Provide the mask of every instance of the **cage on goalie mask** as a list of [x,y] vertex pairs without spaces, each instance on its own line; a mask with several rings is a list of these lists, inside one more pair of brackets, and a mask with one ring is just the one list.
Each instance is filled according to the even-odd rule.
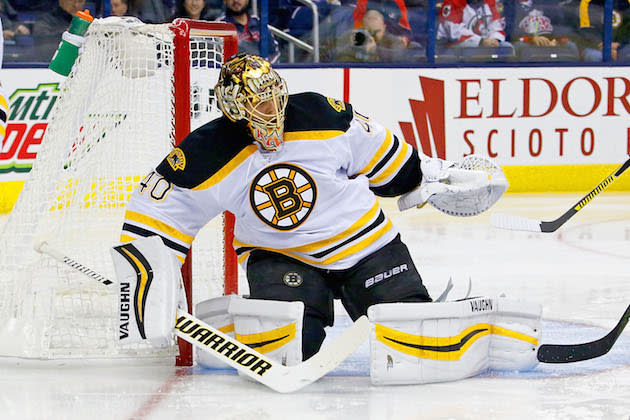
[[266,150],[277,150],[282,143],[282,135],[284,120],[284,112],[287,104],[288,94],[285,81],[272,69],[269,62],[260,57],[246,54],[239,54],[223,64],[215,91],[219,105],[222,111],[230,120],[235,121],[243,119],[247,121],[254,137]]

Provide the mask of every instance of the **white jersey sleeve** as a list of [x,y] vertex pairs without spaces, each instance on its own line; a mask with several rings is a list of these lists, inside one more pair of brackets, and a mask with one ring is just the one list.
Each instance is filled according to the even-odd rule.
[[420,180],[419,162],[417,153],[406,141],[401,141],[387,129],[372,119],[354,110],[354,118],[345,137],[348,143],[349,154],[347,172],[349,176],[354,177],[362,175],[368,178],[371,190],[378,195],[389,196],[399,195],[410,190],[419,184]]
[[156,171],[152,171],[144,179],[134,192],[128,204],[121,235],[121,241],[126,242],[143,237],[157,235],[161,237],[166,246],[170,248],[182,263],[196,235],[203,226],[222,211],[215,198],[210,194],[178,186],[167,180]]

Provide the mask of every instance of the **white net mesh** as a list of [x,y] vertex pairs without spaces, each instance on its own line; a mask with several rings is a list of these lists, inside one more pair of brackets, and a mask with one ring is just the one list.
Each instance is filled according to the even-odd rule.
[[[129,19],[94,20],[87,34],[87,40],[72,72],[60,88],[61,92],[32,171],[0,237],[0,351],[0,355],[37,358],[163,356],[175,354],[175,347],[156,355],[155,350],[140,347],[120,349],[114,339],[117,326],[116,287],[106,287],[33,250],[33,238],[44,238],[52,246],[109,278],[115,278],[109,248],[118,243],[126,203],[137,182],[165,156],[173,145],[173,86],[174,64],[173,34],[167,25],[144,25]],[[203,63],[196,66],[201,75],[191,68],[191,84],[198,83],[198,99],[192,102],[193,129],[212,117],[212,102],[207,86],[214,86],[218,67],[222,60],[221,38],[191,38],[191,52],[203,58]],[[211,262],[199,276],[215,284],[200,290],[200,296],[221,294],[222,284],[220,223],[215,222],[195,244]]]

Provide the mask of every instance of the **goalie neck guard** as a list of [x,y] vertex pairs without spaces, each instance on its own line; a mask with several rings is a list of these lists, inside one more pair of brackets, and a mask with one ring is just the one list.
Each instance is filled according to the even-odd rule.
[[270,63],[261,57],[242,53],[235,56],[223,65],[215,90],[219,106],[226,117],[233,121],[246,120],[254,138],[265,150],[272,151],[278,150],[283,142],[283,134],[284,114],[287,103],[288,93],[285,82],[271,67]]

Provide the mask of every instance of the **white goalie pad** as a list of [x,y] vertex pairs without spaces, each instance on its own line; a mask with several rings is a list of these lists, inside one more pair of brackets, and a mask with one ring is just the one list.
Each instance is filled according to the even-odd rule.
[[230,302],[228,310],[234,321],[235,338],[242,343],[247,345],[270,358],[279,362],[286,366],[293,366],[302,362],[302,334],[304,307],[303,302],[287,302],[271,300],[245,299],[235,299]]
[[185,298],[179,262],[176,257],[163,243],[160,237],[153,236],[148,238],[143,238],[112,248],[111,253],[119,285],[118,302],[119,325],[116,338],[121,345],[144,342],[158,349],[174,345],[174,330],[177,308],[186,309]]
[[498,298],[487,298],[483,297],[444,303],[394,303],[373,305],[368,310],[368,316],[372,324],[370,343],[371,358],[370,369],[372,383],[376,385],[413,384],[452,381],[470,377],[490,369],[503,370],[530,370],[538,364],[536,354],[541,335],[541,305]]
[[[223,333],[234,338],[234,322],[232,316],[228,311],[231,302],[235,299],[243,299],[236,295],[229,295],[209,299],[198,303],[195,307],[195,315],[201,320],[214,327]],[[217,369],[231,368],[228,364],[223,362],[209,352],[199,350],[196,353],[196,360],[199,365],[206,368]]]
[[[437,159],[423,159],[422,163],[423,173],[423,180],[419,187],[399,198],[398,205],[401,211],[417,206],[421,206],[428,202],[436,209],[452,216],[472,216],[482,213],[494,205],[508,188],[508,182],[501,168],[488,158],[474,155],[470,155],[456,163],[444,161],[443,165],[438,176],[432,176],[431,171],[433,165],[425,164],[425,162],[441,161]],[[425,175],[425,167],[427,167],[429,176]]]

